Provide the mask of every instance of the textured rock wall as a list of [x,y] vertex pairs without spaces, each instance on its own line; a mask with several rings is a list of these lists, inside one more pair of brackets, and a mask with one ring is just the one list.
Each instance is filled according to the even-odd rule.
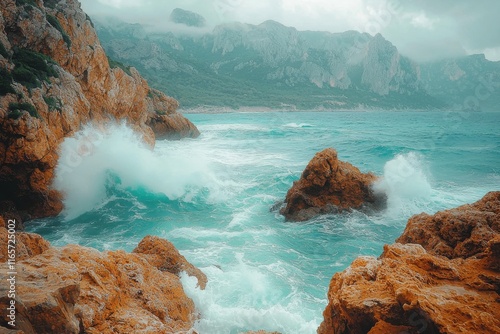
[[335,333],[496,333],[500,331],[500,192],[492,192],[476,203],[437,213],[432,216],[421,214],[411,218],[403,235],[392,245],[386,245],[380,258],[359,257],[345,271],[335,274],[331,281],[328,294],[329,303],[324,312],[324,320],[318,330],[320,334]]
[[[153,237],[146,237],[132,254],[120,251],[99,252],[93,249],[74,245],[69,245],[62,248],[53,247],[39,235],[26,233],[17,233],[16,298],[16,330],[22,330],[25,334],[82,333],[166,333],[186,332],[191,329],[197,317],[193,302],[185,294],[178,275],[182,270],[198,278],[200,286],[205,286],[207,278],[201,271],[190,264],[168,241]],[[0,306],[3,311],[10,302],[6,289],[0,289]],[[7,238],[7,231],[0,216],[0,239],[3,245]],[[8,325],[3,317],[0,321],[0,332],[7,332]],[[3,246],[0,255],[0,264],[4,265],[7,257]],[[3,283],[7,279],[5,271],[1,271],[0,278]]]
[[[58,158],[58,146],[66,136],[70,136],[88,122],[104,123],[124,120],[144,137],[145,141],[154,147],[155,133],[149,125],[151,119],[157,119],[165,127],[158,134],[163,138],[196,137],[199,133],[193,124],[176,112],[178,102],[158,91],[150,89],[145,81],[134,68],[111,67],[107,57],[99,42],[91,21],[81,9],[77,0],[20,2],[10,0],[0,0],[0,40],[7,53],[0,55],[0,69],[14,77],[9,87],[14,90],[0,97],[0,202],[10,202],[9,206],[28,213],[34,218],[58,213],[62,208],[59,194],[49,188]],[[48,57],[45,61],[46,65],[53,74],[41,79],[33,85],[25,82],[15,73],[25,64],[17,60],[20,50],[28,50]],[[24,103],[33,106],[36,114],[13,110],[11,103]]]
[[330,148],[317,153],[302,173],[300,180],[296,181],[288,192],[285,200],[286,205],[281,211],[287,220],[302,221],[309,219],[318,214],[353,209],[358,209],[368,205],[380,205],[384,200],[384,196],[379,196],[373,192],[372,185],[378,178],[374,175],[361,173],[359,169],[349,163],[338,160],[337,152]]

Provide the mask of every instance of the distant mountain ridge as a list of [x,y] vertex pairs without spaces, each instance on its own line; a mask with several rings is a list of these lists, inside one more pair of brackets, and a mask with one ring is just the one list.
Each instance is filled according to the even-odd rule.
[[339,33],[300,31],[273,21],[267,21],[259,25],[254,25],[235,22],[216,26],[211,33],[202,33],[195,35],[148,32],[143,26],[124,23],[103,24],[96,20],[96,28],[105,49],[114,58],[138,68],[153,86],[164,90],[179,100],[183,108],[194,108],[205,105],[229,107],[260,106],[274,108],[309,109],[424,109],[440,109],[455,105],[439,94],[430,94],[434,86],[427,81],[436,79],[427,74],[423,79],[420,66],[398,52],[397,48],[379,34],[375,36],[354,31]]

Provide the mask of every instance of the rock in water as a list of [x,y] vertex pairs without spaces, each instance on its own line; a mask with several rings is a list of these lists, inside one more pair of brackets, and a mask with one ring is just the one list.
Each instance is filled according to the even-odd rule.
[[[21,330],[26,334],[79,333],[101,334],[122,333],[188,333],[197,318],[193,301],[187,297],[177,274],[185,269],[188,274],[197,276],[202,286],[207,282],[204,274],[185,260],[172,245],[165,240],[154,237],[145,237],[133,254],[120,251],[99,252],[93,249],[74,245],[56,248],[36,234],[17,233],[17,249],[21,250],[16,265],[16,304],[17,308],[16,329]],[[10,302],[7,289],[0,289],[0,307],[5,310]],[[6,240],[8,231],[1,225],[0,230],[0,239]],[[7,324],[4,319],[0,319],[0,332],[5,332]],[[7,255],[1,252],[0,264],[6,266]],[[6,271],[1,271],[0,276],[2,282],[7,280]]]
[[[437,213],[433,216],[417,215],[410,219],[404,233],[394,245],[385,245],[383,254],[379,257],[359,257],[344,271],[333,276],[328,293],[329,303],[324,312],[324,320],[318,330],[318,334],[337,333],[485,333],[500,333],[500,213],[500,192],[492,192],[476,203]],[[422,244],[407,243],[416,241]]]
[[178,140],[184,138],[196,138],[201,134],[194,124],[180,114],[176,113],[169,115],[155,115],[150,118],[147,123],[153,131],[157,140]]
[[299,181],[295,182],[288,192],[285,201],[287,206],[280,211],[289,221],[303,221],[309,219],[318,214],[333,212],[351,209],[359,209],[366,205],[378,205],[383,202],[383,196],[376,195],[372,189],[372,185],[378,178],[374,175],[361,173],[359,169],[349,163],[338,160],[337,153],[334,149],[329,148],[316,154],[304,171]]
[[148,261],[152,265],[162,271],[166,271],[178,275],[184,271],[190,276],[197,277],[199,286],[204,290],[208,279],[205,274],[186,260],[178,251],[173,244],[166,240],[153,236],[146,236],[133,251],[133,253],[142,254]]

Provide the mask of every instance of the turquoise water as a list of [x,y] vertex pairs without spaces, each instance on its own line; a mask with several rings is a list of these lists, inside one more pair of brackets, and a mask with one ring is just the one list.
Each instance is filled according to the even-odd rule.
[[[186,258],[207,274],[209,282],[205,291],[200,291],[192,278],[182,277],[187,294],[195,301],[201,316],[195,327],[201,333],[238,333],[242,331],[262,329],[291,333],[314,333],[322,319],[328,285],[333,274],[344,269],[359,255],[380,255],[384,243],[391,243],[401,234],[409,216],[424,211],[430,213],[479,200],[486,192],[500,189],[500,113],[339,112],[333,113],[274,112],[270,113],[197,114],[187,115],[202,131],[201,138],[176,142],[158,141],[154,153],[143,147],[133,132],[124,125],[115,125],[104,135],[89,127],[64,143],[54,187],[66,192],[66,211],[59,217],[40,220],[28,226],[29,231],[39,233],[57,246],[74,243],[101,249],[133,249],[145,235],[154,234],[170,240]],[[370,216],[357,212],[339,215],[322,216],[305,223],[288,223],[270,208],[285,197],[286,192],[315,153],[327,147],[336,148],[342,160],[351,162],[365,172],[372,171],[384,178],[378,186],[389,193],[388,210]]]

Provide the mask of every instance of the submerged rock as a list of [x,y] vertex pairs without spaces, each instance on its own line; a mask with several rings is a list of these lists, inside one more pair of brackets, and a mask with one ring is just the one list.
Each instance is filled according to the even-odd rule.
[[334,149],[330,148],[316,154],[304,171],[299,181],[294,182],[285,199],[286,205],[281,211],[288,221],[303,221],[311,218],[319,214],[341,211],[351,209],[359,209],[368,205],[380,205],[384,200],[384,196],[380,196],[374,193],[372,186],[377,179],[376,175],[361,173],[359,169],[349,163],[338,160],[337,153]]
[[[206,278],[203,273],[186,261],[170,243],[159,238],[147,237],[143,239],[134,253],[119,251],[100,252],[94,249],[74,245],[70,245],[60,248],[53,247],[37,234],[19,233],[17,237],[18,249],[23,249],[16,264],[16,304],[17,308],[16,329],[28,334],[59,333],[161,333],[189,332],[197,318],[193,301],[186,296],[178,275],[180,270],[186,270],[189,275],[197,275],[206,285]],[[5,309],[10,301],[7,290],[3,289],[0,292],[0,308]],[[164,256],[168,257],[169,266],[162,266],[157,263]],[[0,227],[0,237],[6,241],[7,233],[5,228]],[[7,330],[1,326],[9,328],[4,319],[0,319],[0,329]],[[0,275],[2,282],[7,279],[4,270]],[[6,261],[5,254],[2,254],[1,263]]]
[[328,294],[329,303],[324,312],[324,320],[318,330],[319,334],[338,333],[500,333],[500,327],[500,250],[500,192],[492,192],[474,204],[440,212],[432,216],[422,214],[411,218],[403,235],[392,245],[386,245],[381,257],[359,257],[345,271],[335,274],[331,281]]

